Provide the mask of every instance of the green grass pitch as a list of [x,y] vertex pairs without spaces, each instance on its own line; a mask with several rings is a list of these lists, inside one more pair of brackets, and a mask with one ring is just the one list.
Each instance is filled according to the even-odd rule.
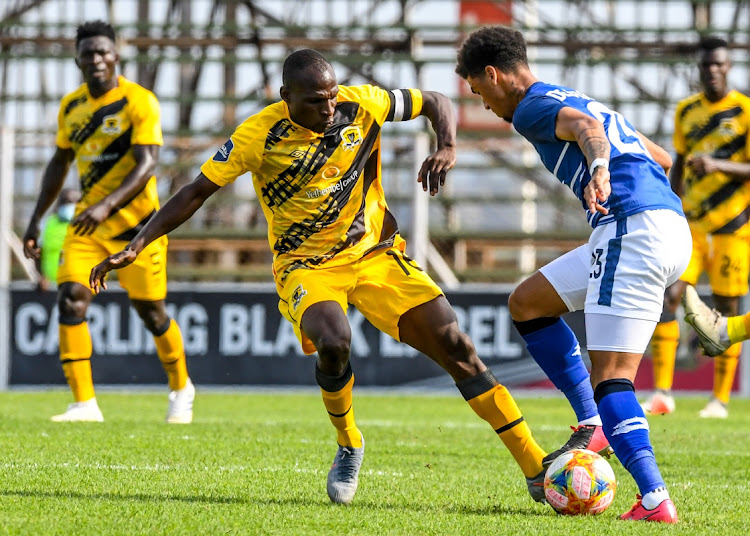
[[[0,393],[0,534],[116,535],[120,534],[459,535],[617,535],[644,534],[745,535],[750,533],[750,400],[733,399],[728,421],[709,421],[696,418],[705,398],[678,398],[676,414],[651,419],[651,433],[660,465],[682,521],[676,526],[618,521],[616,517],[630,507],[637,492],[633,481],[618,462],[612,462],[619,484],[613,507],[598,517],[564,517],[530,500],[520,470],[487,424],[479,420],[456,392],[453,396],[387,394],[355,389],[355,413],[368,443],[357,495],[350,506],[331,505],[325,491],[326,474],[335,451],[335,435],[317,393],[311,390],[293,393],[201,391],[199,386],[193,425],[163,425],[167,395],[132,392],[100,392],[98,398],[107,422],[67,424],[50,423],[49,416],[63,410],[70,397],[66,391]],[[574,416],[563,398],[518,398],[518,402],[539,443],[550,451],[567,439]]]

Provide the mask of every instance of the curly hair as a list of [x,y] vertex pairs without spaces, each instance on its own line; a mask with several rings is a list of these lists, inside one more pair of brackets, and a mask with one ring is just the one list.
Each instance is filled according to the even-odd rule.
[[302,49],[294,52],[289,55],[284,62],[282,70],[282,81],[283,85],[289,87],[299,81],[301,73],[311,68],[321,72],[325,72],[332,68],[330,64],[323,55],[313,49]]
[[470,34],[463,43],[457,54],[457,65],[455,72],[465,80],[468,76],[476,76],[483,72],[487,65],[492,65],[504,72],[510,72],[520,65],[528,65],[525,40],[520,32],[511,28],[502,26],[492,26],[479,29]]
[[82,40],[92,37],[101,36],[108,37],[111,41],[116,42],[116,33],[113,27],[107,22],[99,20],[85,22],[78,26],[76,30],[76,38],[75,43],[77,48]]

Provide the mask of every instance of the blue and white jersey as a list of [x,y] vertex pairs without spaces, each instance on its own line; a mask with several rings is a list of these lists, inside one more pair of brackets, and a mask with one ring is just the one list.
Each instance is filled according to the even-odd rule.
[[[533,144],[546,168],[550,171],[564,184],[569,187],[582,203],[590,225],[596,227],[646,210],[669,209],[683,215],[680,198],[672,191],[666,173],[653,159],[638,136],[634,127],[621,115],[587,96],[569,88],[536,82],[528,90],[515,111],[512,122],[516,130]],[[611,194],[603,206],[610,210],[607,215],[589,211],[583,200],[583,191],[591,179],[586,159],[577,143],[560,140],[555,135],[556,115],[565,106],[569,106],[595,118],[602,123],[611,146],[609,167],[611,188]]]

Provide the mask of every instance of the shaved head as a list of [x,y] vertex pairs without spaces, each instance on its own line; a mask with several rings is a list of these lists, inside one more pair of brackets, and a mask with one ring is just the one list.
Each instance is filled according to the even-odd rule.
[[312,49],[303,49],[292,53],[288,56],[283,65],[282,78],[283,85],[288,88],[306,87],[312,82],[317,82],[336,78],[332,67],[322,54]]

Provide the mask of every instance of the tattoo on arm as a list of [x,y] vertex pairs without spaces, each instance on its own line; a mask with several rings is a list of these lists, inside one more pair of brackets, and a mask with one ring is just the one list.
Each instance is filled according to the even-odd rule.
[[592,162],[595,158],[604,158],[609,159],[610,153],[610,145],[609,141],[606,137],[596,133],[599,129],[591,127],[583,130],[577,135],[577,141],[588,162]]

